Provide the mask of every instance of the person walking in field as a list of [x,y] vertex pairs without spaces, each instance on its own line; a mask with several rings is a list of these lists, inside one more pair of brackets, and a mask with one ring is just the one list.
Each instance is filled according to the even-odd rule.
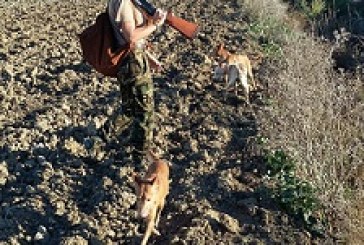
[[145,154],[151,146],[153,138],[154,91],[151,73],[151,68],[161,68],[157,60],[146,51],[146,39],[158,29],[164,22],[166,18],[166,13],[160,9],[157,10],[154,16],[150,17],[140,9],[134,5],[133,0],[109,0],[108,5],[108,12],[111,23],[113,27],[116,40],[120,46],[130,43],[132,48],[131,52],[124,58],[118,70],[117,80],[120,87],[121,97],[121,112],[118,112],[105,123],[103,130],[105,138],[117,142],[122,147],[127,147],[131,148],[131,154],[133,162],[138,165],[142,162]]

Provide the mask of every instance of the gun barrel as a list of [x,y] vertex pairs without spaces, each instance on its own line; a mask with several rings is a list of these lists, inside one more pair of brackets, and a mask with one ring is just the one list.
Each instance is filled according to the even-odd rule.
[[138,7],[143,9],[149,16],[153,16],[155,14],[156,10],[156,8],[151,4],[147,1],[145,0],[133,0],[134,2]]

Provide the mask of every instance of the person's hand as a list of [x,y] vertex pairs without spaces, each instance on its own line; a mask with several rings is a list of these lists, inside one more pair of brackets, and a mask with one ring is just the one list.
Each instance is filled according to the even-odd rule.
[[152,16],[153,20],[153,23],[158,27],[162,26],[164,23],[166,19],[167,13],[168,12],[161,10],[163,9],[158,8],[155,13],[153,17]]

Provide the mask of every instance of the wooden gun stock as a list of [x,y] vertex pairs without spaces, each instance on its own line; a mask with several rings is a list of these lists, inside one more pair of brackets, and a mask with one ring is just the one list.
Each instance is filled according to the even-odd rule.
[[179,17],[173,15],[173,13],[169,12],[168,13],[166,19],[166,23],[178,31],[185,36],[190,39],[193,39],[196,35],[197,34],[198,28],[197,24],[193,23]]

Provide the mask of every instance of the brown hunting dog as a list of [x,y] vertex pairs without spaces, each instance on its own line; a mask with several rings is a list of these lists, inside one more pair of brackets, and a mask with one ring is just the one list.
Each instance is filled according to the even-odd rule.
[[137,209],[138,215],[146,221],[147,226],[141,245],[146,245],[149,238],[152,232],[157,235],[161,235],[157,229],[161,213],[164,207],[165,203],[165,199],[169,192],[169,164],[166,162],[160,159],[150,150],[147,154],[147,158],[150,165],[145,176],[143,178],[137,175],[134,175],[134,180],[136,184],[137,205]]
[[[236,81],[239,80],[243,87],[247,103],[249,104],[249,95],[251,88],[256,90],[256,83],[254,79],[251,63],[247,55],[243,54],[233,54],[228,51],[224,48],[224,44],[220,43],[218,46],[216,52],[217,55],[220,59],[219,65],[216,69],[221,69],[221,67],[224,67],[225,80],[227,84],[225,89],[229,90],[235,84],[235,91],[237,94],[237,85]],[[250,78],[252,86],[249,86],[248,77]],[[225,66],[222,64],[226,62]]]

